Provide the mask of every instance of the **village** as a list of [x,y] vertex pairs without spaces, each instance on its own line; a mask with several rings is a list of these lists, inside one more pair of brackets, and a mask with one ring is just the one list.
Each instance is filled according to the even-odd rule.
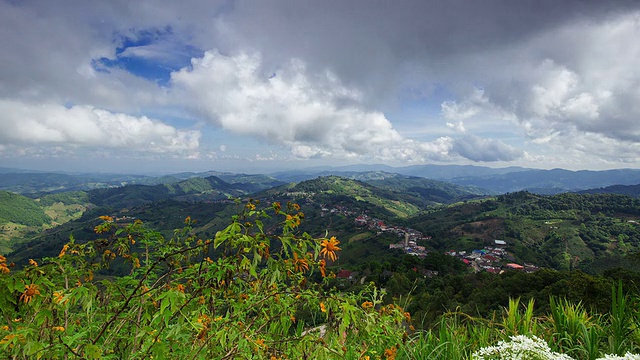
[[[458,258],[467,265],[475,272],[480,272],[485,271],[490,273],[499,274],[509,271],[523,271],[529,273],[536,271],[540,268],[535,265],[526,263],[520,264],[516,263],[514,257],[506,250],[507,246],[507,242],[503,240],[494,240],[492,246],[486,246],[481,249],[469,251],[464,251],[450,250],[444,254]],[[362,214],[355,217],[354,223],[358,227],[365,227],[380,234],[393,234],[401,239],[399,242],[389,245],[389,249],[399,249],[409,255],[421,257],[425,257],[428,252],[425,246],[418,245],[419,242],[429,241],[432,237],[424,234],[417,230],[406,227],[386,224],[383,220],[377,219],[365,214]],[[355,216],[355,213],[345,208],[334,208],[330,209],[323,207],[323,212],[339,213],[345,216]]]

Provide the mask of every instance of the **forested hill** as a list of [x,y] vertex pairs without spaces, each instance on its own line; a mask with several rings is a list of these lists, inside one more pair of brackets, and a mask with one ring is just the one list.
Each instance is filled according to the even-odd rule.
[[421,198],[428,202],[443,204],[447,204],[466,199],[493,194],[493,192],[473,186],[462,186],[451,183],[412,176],[406,176],[395,174],[387,174],[387,176],[381,179],[364,180],[369,184],[382,189],[407,194]]
[[442,250],[449,249],[470,250],[492,244],[494,239],[504,239],[518,261],[534,263],[559,269],[598,267],[606,266],[601,261],[607,258],[624,256],[640,250],[640,199],[621,195],[603,194],[573,194],[569,193],[550,196],[537,195],[526,192],[519,192],[499,196],[485,201],[464,203],[418,216],[409,220],[415,228],[434,237],[431,246]]
[[616,185],[600,188],[594,189],[590,189],[577,192],[577,193],[582,194],[615,194],[626,195],[634,197],[640,197],[640,184],[636,185]]
[[191,178],[177,183],[153,185],[130,185],[114,188],[96,189],[89,192],[90,201],[94,204],[100,206],[107,206],[114,209],[125,208],[168,199],[209,201],[226,199],[230,197],[238,197],[246,194],[245,191],[238,189],[239,186],[228,183],[215,176],[211,176],[206,178]]

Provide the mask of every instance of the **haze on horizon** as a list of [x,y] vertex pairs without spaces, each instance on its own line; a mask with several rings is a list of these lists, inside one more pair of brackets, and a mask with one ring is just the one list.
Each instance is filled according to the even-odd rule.
[[127,1],[91,2],[75,0],[0,1],[0,166],[47,170],[121,172],[138,173],[218,170],[223,171],[263,172],[290,168],[365,163],[398,166],[421,164],[471,164],[480,166],[585,169],[640,168],[640,13],[638,1],[399,1],[201,1]]

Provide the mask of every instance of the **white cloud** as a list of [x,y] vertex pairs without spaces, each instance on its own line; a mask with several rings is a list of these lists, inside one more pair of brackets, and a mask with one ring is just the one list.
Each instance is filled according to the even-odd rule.
[[0,141],[4,143],[61,146],[66,146],[119,149],[123,151],[148,151],[153,153],[184,154],[192,155],[199,147],[200,131],[180,130],[156,120],[119,113],[114,113],[89,106],[75,106],[68,108],[55,104],[33,104],[12,100],[0,100],[0,125],[4,130],[0,135]]
[[437,153],[440,158],[442,149],[433,147],[403,138],[381,112],[363,110],[359,104],[360,95],[358,91],[343,86],[334,74],[327,72],[317,75],[308,74],[304,63],[299,60],[292,60],[276,70],[276,76],[263,68],[260,55],[243,53],[233,56],[225,56],[216,51],[209,51],[201,58],[192,60],[192,67],[173,73],[171,83],[174,93],[187,101],[192,110],[201,116],[229,131],[260,138],[270,143],[284,145],[290,148],[293,156],[300,158],[310,158],[323,157],[389,159],[396,158],[422,160]]

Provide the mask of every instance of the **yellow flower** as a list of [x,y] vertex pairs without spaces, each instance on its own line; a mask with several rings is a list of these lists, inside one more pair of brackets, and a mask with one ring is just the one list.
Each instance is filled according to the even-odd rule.
[[5,325],[0,328],[4,331],[8,331],[9,330],[9,326],[7,325]]
[[35,260],[31,259],[29,259],[29,264],[35,267],[39,266],[38,265],[38,264]]
[[338,251],[342,249],[337,245],[341,242],[334,237],[329,238],[331,239],[326,239],[322,240],[321,244],[320,244],[322,248],[320,252],[324,257],[333,261],[337,260],[336,251]]
[[109,216],[103,215],[104,216],[100,216],[99,218],[104,221],[109,222],[113,221],[113,218]]
[[0,273],[6,274],[10,272],[10,270],[4,262],[0,262]]
[[56,326],[52,327],[52,330],[57,331],[64,332],[65,330],[66,329],[62,326]]
[[36,295],[40,295],[39,288],[37,284],[28,284],[30,285],[25,285],[25,290],[21,296],[20,296],[19,300],[24,302],[25,304],[30,302]]

